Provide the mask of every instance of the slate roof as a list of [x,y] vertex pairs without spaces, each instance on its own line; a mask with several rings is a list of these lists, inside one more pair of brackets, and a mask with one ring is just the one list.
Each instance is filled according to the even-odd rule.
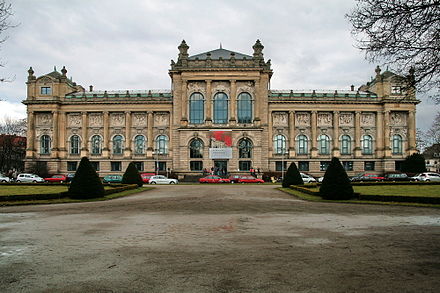
[[207,59],[207,54],[209,53],[211,54],[210,58],[213,59],[219,59],[220,57],[223,59],[228,59],[231,57],[231,53],[232,53],[236,54],[234,55],[235,59],[243,59],[245,58],[249,60],[253,58],[252,56],[228,50],[221,48],[217,49],[203,53],[191,56],[188,57],[189,60],[195,60],[197,57],[199,60],[203,60]]

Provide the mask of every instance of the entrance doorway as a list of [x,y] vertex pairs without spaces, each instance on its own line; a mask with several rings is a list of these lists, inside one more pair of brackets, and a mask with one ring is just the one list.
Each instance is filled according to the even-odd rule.
[[214,160],[214,171],[215,175],[222,176],[226,176],[228,172],[227,169],[227,165],[228,161],[226,160]]

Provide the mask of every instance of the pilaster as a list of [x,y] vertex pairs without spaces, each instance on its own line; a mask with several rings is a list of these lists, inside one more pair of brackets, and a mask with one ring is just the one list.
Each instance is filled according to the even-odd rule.
[[362,157],[361,138],[361,128],[360,123],[361,115],[361,111],[356,111],[355,114],[355,145],[354,154],[356,158],[360,158]]
[[295,111],[290,111],[289,114],[289,157],[294,157],[296,156],[295,145]]
[[28,111],[28,115],[27,137],[27,141],[26,158],[33,158],[34,156],[35,148],[34,144],[35,140],[35,116],[34,111]]
[[52,114],[52,141],[51,158],[58,158],[58,147],[59,140],[58,138],[59,134],[59,130],[58,111],[53,111]]
[[104,126],[103,133],[103,149],[102,154],[103,158],[109,158],[109,152],[110,154],[109,145],[109,113],[108,111],[104,111],[103,114],[103,128]]
[[390,112],[391,111],[388,110],[384,111],[384,139],[383,137],[384,143],[384,156],[385,158],[389,158],[391,157],[390,138]]
[[148,111],[147,114],[147,157],[152,157],[153,155],[153,142],[154,144],[153,137],[153,113],[152,111]]
[[381,159],[384,155],[384,141],[383,137],[384,129],[384,121],[383,112],[381,111],[377,111],[376,116],[376,157]]
[[131,112],[129,111],[125,111],[125,140],[124,157],[126,158],[130,158],[131,156]]
[[89,153],[89,148],[88,150],[89,145],[88,128],[88,117],[87,112],[82,112],[82,135],[84,142],[82,145],[81,152],[81,157],[88,157]]
[[237,95],[236,80],[230,80],[230,87],[231,91],[230,96],[230,113],[229,117],[230,117],[229,121],[231,125],[235,125],[237,120],[236,119],[236,107]]
[[212,95],[211,91],[212,81],[210,80],[206,80],[206,95],[205,99],[206,105],[206,115],[205,113],[206,119],[206,123],[208,126],[212,125]]
[[333,143],[332,156],[334,157],[338,157],[340,156],[339,139],[339,111],[334,111],[333,114]]
[[311,111],[311,156],[312,158],[316,158],[318,156],[317,141],[317,111]]

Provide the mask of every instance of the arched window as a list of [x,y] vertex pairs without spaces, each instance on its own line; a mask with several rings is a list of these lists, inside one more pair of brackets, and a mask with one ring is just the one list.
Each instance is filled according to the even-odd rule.
[[91,154],[93,155],[97,155],[101,154],[102,150],[102,140],[100,136],[98,135],[94,135],[93,137],[92,135],[91,142],[92,148]]
[[373,138],[369,135],[364,135],[362,138],[362,154],[372,154],[373,150]]
[[252,156],[252,154],[253,144],[251,140],[247,138],[244,138],[240,140],[238,144],[239,152],[239,158],[251,158]]
[[196,138],[191,141],[189,146],[190,152],[190,158],[203,158],[203,143],[201,139]]
[[213,101],[214,107],[214,123],[219,124],[226,124],[228,121],[228,96],[224,93],[217,93],[214,97],[214,103]]
[[117,154],[118,155],[123,154],[123,137],[121,135],[117,135],[113,137],[113,154]]
[[330,139],[327,135],[323,134],[321,134],[318,138],[318,144],[319,154],[325,155],[330,154]]
[[250,94],[246,93],[240,93],[238,97],[237,102],[238,123],[251,123],[252,121],[252,98]]
[[351,137],[348,135],[343,135],[341,138],[341,154],[343,155],[347,155],[351,154]]
[[70,154],[75,155],[81,154],[80,153],[80,139],[78,135],[72,135],[70,139]]
[[308,139],[306,135],[299,135],[297,138],[297,154],[301,155],[308,154]]
[[168,137],[165,135],[159,135],[156,139],[156,150],[157,154],[162,154],[160,155],[167,154],[168,154]]
[[198,93],[194,93],[190,96],[189,101],[189,117],[190,123],[195,124],[200,124],[204,122],[204,98],[202,94]]
[[42,135],[40,139],[40,154],[50,154],[51,143],[51,139],[49,135]]
[[279,135],[281,134],[274,136],[274,150],[275,154],[286,154],[287,150],[286,143],[286,137],[283,135]]
[[392,153],[396,155],[401,154],[402,154],[403,150],[403,140],[401,135],[393,135],[392,140]]
[[144,154],[145,152],[145,137],[142,135],[137,135],[134,140],[134,153],[137,154]]

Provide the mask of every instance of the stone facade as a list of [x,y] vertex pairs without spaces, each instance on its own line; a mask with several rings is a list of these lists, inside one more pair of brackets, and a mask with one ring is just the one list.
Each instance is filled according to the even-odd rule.
[[[332,156],[340,157],[349,174],[372,170],[381,173],[395,170],[406,156],[415,152],[415,107],[417,103],[413,88],[406,86],[411,77],[402,77],[388,71],[383,73],[376,67],[376,78],[358,89],[327,91],[272,90],[268,86],[273,73],[270,60],[264,61],[263,46],[258,40],[254,45],[252,56],[226,50],[222,48],[193,56],[188,55],[188,45],[183,41],[179,47],[178,61],[171,61],[170,75],[172,82],[172,90],[116,91],[87,91],[66,77],[66,68],[36,78],[31,67],[28,72],[27,98],[23,103],[27,105],[28,117],[28,143],[25,162],[28,167],[37,162],[47,162],[52,173],[72,173],[82,156],[88,156],[102,176],[111,173],[122,173],[131,161],[135,161],[141,171],[170,170],[179,174],[200,174],[201,170],[216,166],[232,173],[247,172],[250,167],[258,168],[262,171],[280,171],[283,165],[295,161],[303,171],[316,176],[322,175]],[[221,135],[228,140],[213,142],[213,135]],[[221,142],[223,147],[213,150]]]

